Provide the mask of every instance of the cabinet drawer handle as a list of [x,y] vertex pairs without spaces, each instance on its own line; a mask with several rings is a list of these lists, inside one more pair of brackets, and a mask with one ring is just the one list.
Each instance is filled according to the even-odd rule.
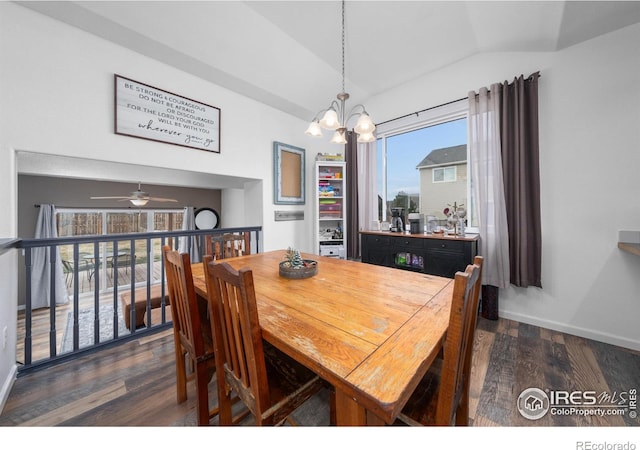
[[446,247],[446,244],[441,244],[441,247],[444,248]]

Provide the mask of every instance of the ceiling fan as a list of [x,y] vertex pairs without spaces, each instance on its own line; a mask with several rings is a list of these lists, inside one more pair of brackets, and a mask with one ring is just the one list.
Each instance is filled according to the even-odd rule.
[[129,196],[118,196],[96,197],[89,197],[92,199],[111,199],[121,201],[130,201],[133,205],[138,206],[142,206],[146,205],[149,201],[164,202],[177,202],[176,199],[165,198],[155,197],[151,197],[148,193],[141,190],[141,185],[142,184],[138,183],[138,190],[131,192]]

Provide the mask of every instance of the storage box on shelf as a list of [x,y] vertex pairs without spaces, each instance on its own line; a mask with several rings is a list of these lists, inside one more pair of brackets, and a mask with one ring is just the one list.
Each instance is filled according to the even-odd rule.
[[314,197],[315,217],[315,252],[320,255],[346,259],[346,212],[347,204],[345,196],[345,162],[337,160],[316,160],[315,170],[316,192]]

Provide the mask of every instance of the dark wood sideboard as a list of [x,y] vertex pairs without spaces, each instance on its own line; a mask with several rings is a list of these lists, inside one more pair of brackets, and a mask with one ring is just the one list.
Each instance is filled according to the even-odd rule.
[[361,248],[362,262],[384,266],[416,271],[429,274],[453,278],[457,271],[464,271],[467,265],[473,262],[473,258],[477,255],[478,241],[477,235],[462,237],[431,234],[411,234],[392,232],[362,231],[361,236]]

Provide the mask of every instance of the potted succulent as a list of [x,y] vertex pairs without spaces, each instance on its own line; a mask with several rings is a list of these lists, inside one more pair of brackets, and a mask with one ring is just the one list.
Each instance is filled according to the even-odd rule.
[[291,248],[288,249],[279,265],[279,272],[281,276],[291,279],[302,279],[311,277],[317,274],[317,262],[313,260],[303,259],[299,251]]

